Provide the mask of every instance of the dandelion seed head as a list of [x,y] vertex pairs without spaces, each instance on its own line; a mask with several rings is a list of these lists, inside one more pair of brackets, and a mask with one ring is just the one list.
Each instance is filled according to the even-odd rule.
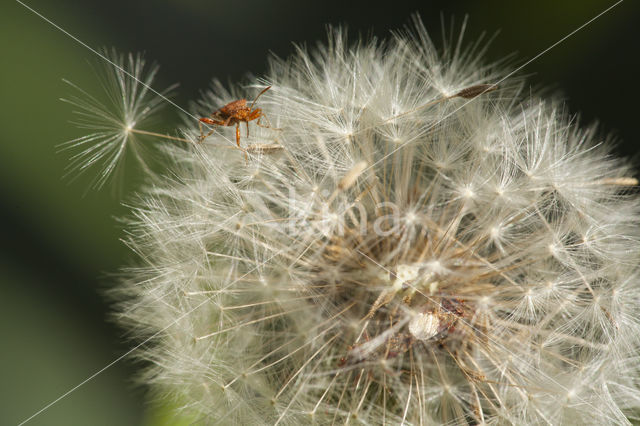
[[[120,318],[140,339],[154,336],[138,355],[151,364],[143,378],[159,395],[170,395],[189,412],[213,422],[237,424],[325,424],[355,422],[366,424],[622,424],[635,419],[639,403],[640,332],[638,279],[640,198],[625,186],[632,172],[628,163],[614,158],[592,129],[581,129],[552,101],[521,98],[521,79],[494,86],[505,73],[500,64],[486,65],[480,60],[485,48],[478,43],[465,50],[461,39],[438,50],[419,22],[413,32],[399,32],[386,42],[362,41],[350,46],[341,30],[332,31],[328,43],[311,52],[302,47],[289,59],[272,59],[267,75],[252,86],[226,91],[217,82],[196,107],[204,116],[236,99],[250,98],[271,85],[259,101],[267,126],[248,124],[251,134],[242,136],[244,151],[234,148],[234,126],[220,127],[199,145],[167,147],[170,177],[156,177],[135,203],[128,242],[144,261],[121,286]],[[197,137],[200,129],[191,124],[182,133]]]

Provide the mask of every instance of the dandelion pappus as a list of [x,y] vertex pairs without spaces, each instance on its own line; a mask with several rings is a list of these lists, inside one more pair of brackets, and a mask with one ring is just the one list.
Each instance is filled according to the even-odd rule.
[[240,123],[245,122],[247,130],[247,138],[249,135],[249,121],[257,120],[256,124],[261,127],[268,128],[272,126],[260,124],[260,118],[266,117],[261,108],[252,108],[261,95],[271,88],[269,85],[258,94],[249,107],[247,107],[247,99],[241,99],[233,101],[225,105],[211,114],[211,118],[200,118],[199,122],[201,134],[199,141],[200,143],[214,132],[214,129],[205,135],[202,129],[202,123],[218,126],[236,126],[236,142],[239,149],[240,147]]

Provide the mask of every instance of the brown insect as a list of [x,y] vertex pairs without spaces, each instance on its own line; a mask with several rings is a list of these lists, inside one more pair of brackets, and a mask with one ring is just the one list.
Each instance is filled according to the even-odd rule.
[[[258,94],[249,107],[247,107],[247,99],[241,99],[233,101],[225,105],[211,114],[211,118],[200,118],[199,122],[217,126],[236,126],[236,142],[239,149],[240,147],[240,123],[245,122],[247,130],[247,138],[249,135],[249,121],[257,120],[256,124],[261,127],[267,128],[271,128],[271,126],[260,124],[260,118],[266,117],[260,108],[252,108],[261,95],[272,87],[268,86]],[[202,130],[202,124],[200,124],[200,128],[201,132],[200,143],[215,131],[213,129],[205,136]]]

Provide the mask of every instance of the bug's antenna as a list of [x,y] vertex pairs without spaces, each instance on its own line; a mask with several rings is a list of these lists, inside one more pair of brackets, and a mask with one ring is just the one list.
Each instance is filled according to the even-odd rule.
[[253,101],[250,107],[250,109],[253,109],[253,106],[260,96],[272,87],[273,86],[268,86],[259,93]]

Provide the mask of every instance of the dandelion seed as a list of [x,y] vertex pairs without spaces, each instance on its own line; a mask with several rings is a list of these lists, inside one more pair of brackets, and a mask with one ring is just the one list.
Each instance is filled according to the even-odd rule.
[[64,81],[76,90],[78,94],[62,100],[76,107],[74,124],[81,129],[90,129],[93,133],[71,140],[60,145],[62,151],[73,151],[67,174],[77,176],[95,167],[99,170],[91,183],[92,187],[99,189],[115,174],[117,174],[129,152],[146,172],[150,172],[145,155],[145,144],[138,141],[136,136],[143,135],[160,136],[139,128],[149,123],[149,118],[163,106],[164,100],[176,86],[171,86],[159,95],[150,90],[154,78],[158,70],[157,66],[146,67],[143,57],[139,54],[135,56],[131,54],[124,56],[113,51],[104,53],[115,66],[108,68],[102,77],[102,83],[108,98],[106,104],[69,81]]
[[361,161],[356,164],[338,183],[338,188],[341,190],[345,190],[349,188],[356,182],[358,178],[367,167],[367,162]]
[[482,94],[490,92],[498,89],[498,85],[484,84],[480,84],[466,88],[458,92],[451,97],[461,97],[467,99],[471,99],[476,97]]

